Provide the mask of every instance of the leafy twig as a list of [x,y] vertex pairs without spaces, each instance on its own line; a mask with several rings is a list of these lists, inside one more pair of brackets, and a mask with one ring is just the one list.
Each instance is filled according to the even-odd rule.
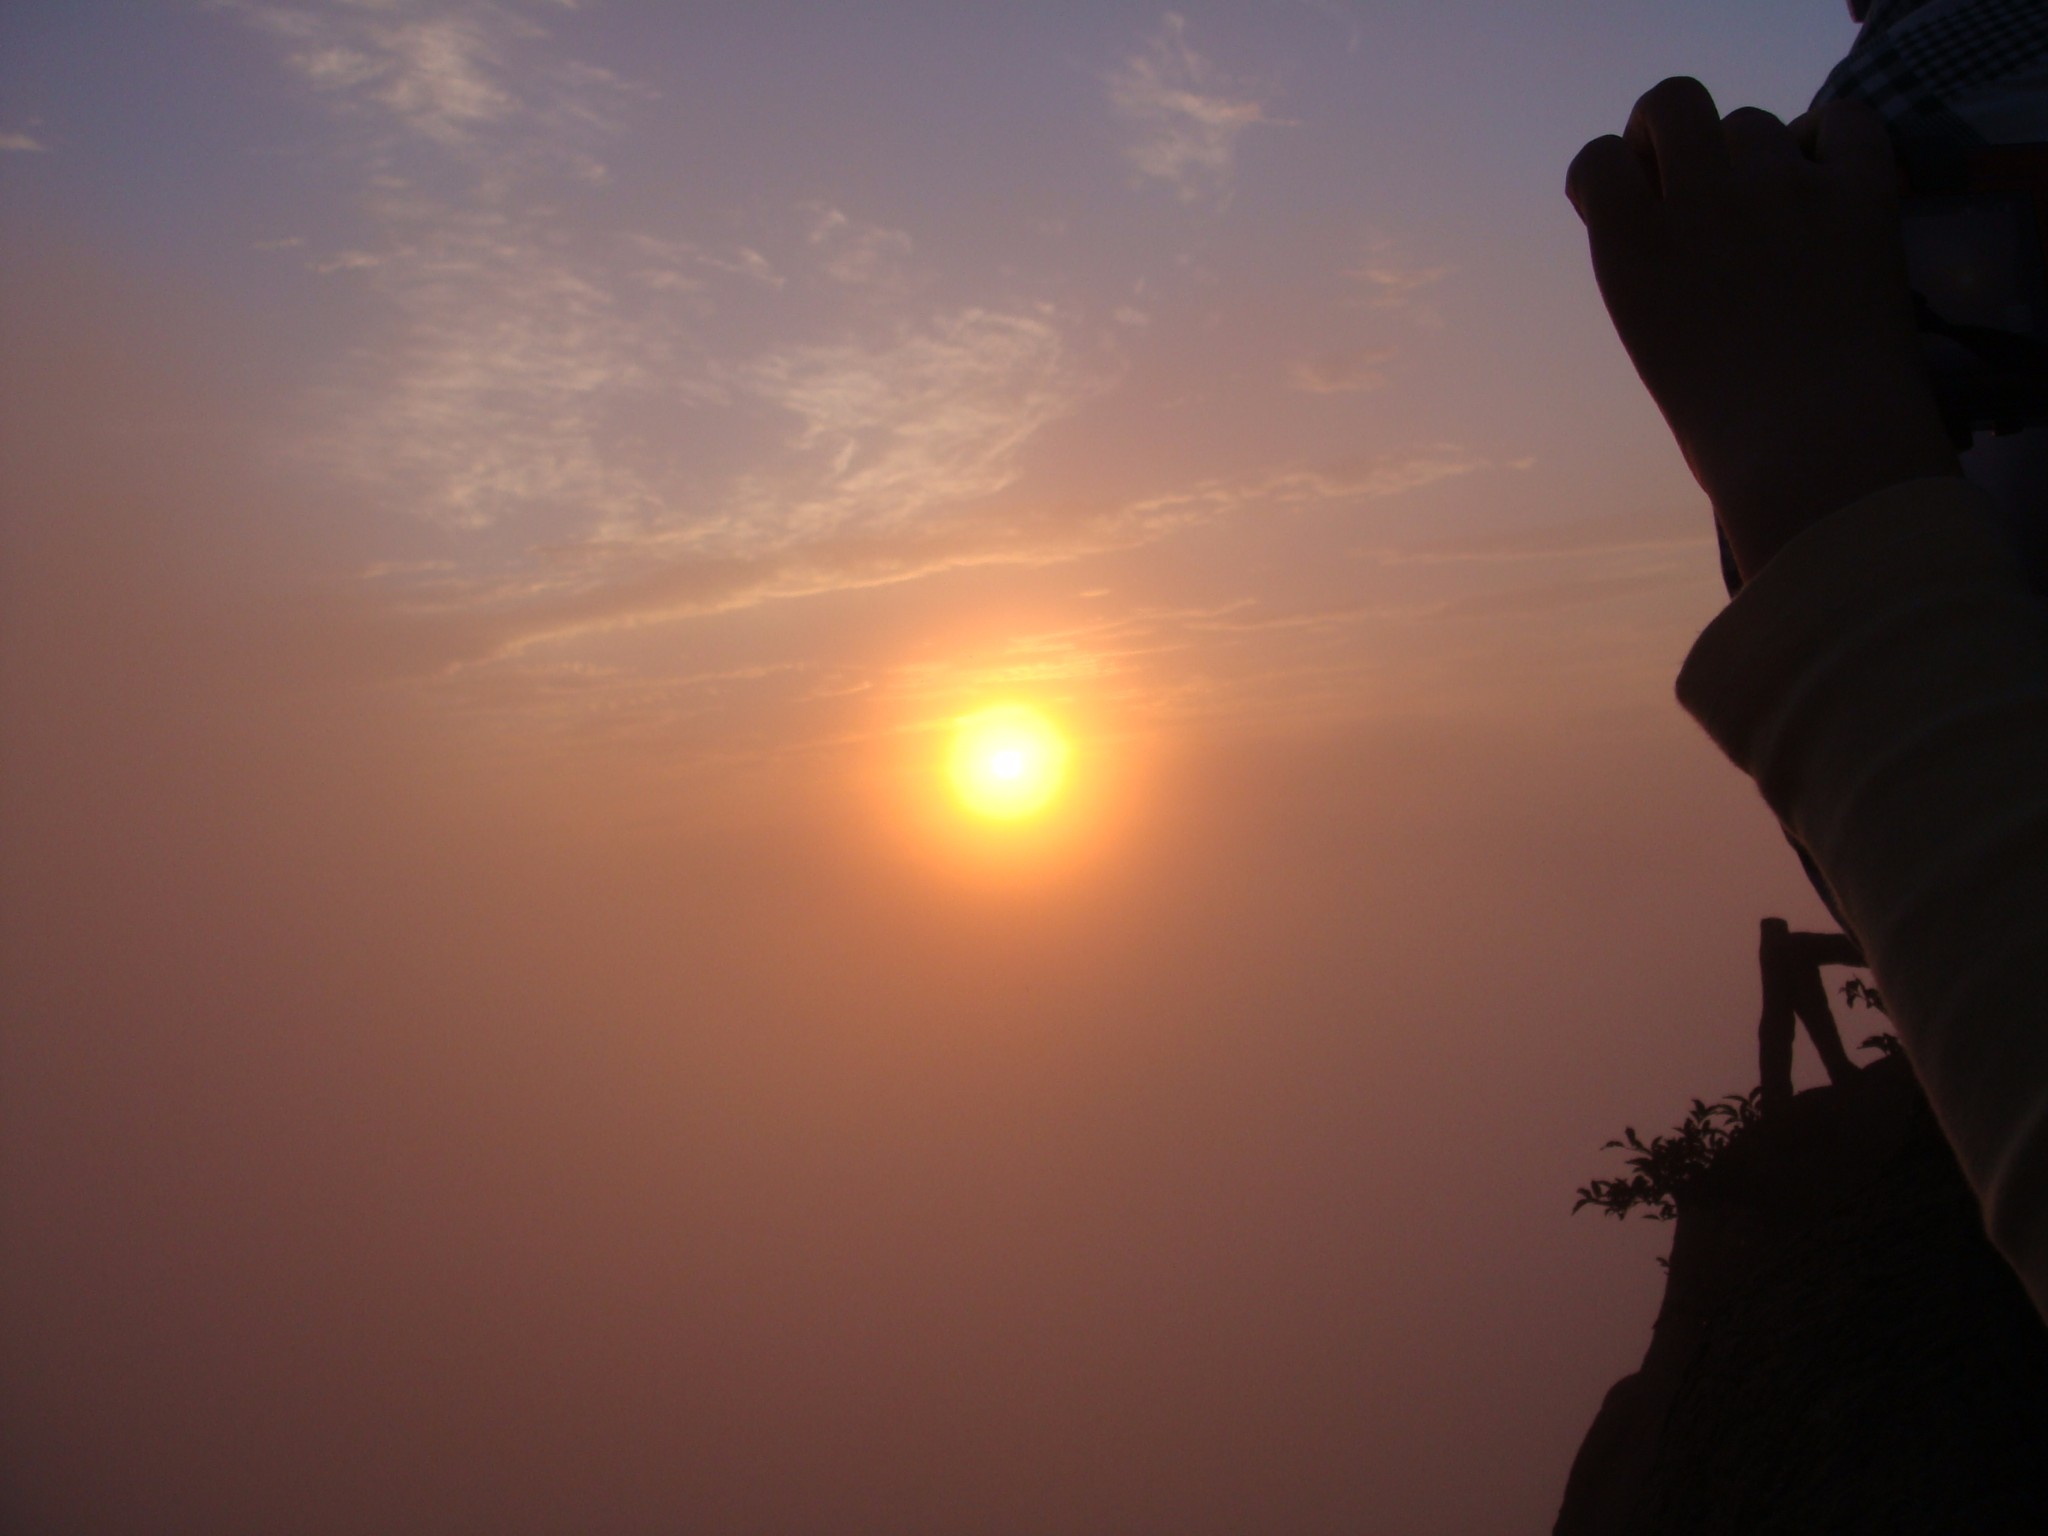
[[1651,1220],[1668,1221],[1674,1219],[1682,1202],[1697,1190],[1733,1137],[1762,1118],[1760,1089],[1709,1104],[1696,1098],[1684,1122],[1671,1133],[1645,1143],[1632,1126],[1625,1129],[1624,1139],[1608,1141],[1602,1149],[1621,1149],[1633,1154],[1626,1160],[1634,1173],[1624,1178],[1596,1179],[1578,1190],[1573,1212],[1590,1205],[1619,1220],[1640,1209]]

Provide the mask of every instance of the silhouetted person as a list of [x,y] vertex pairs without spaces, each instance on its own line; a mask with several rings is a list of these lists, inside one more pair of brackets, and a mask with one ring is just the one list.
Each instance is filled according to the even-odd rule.
[[[1620,337],[1712,505],[1742,588],[1696,643],[1679,676],[1679,698],[1808,851],[1868,958],[1905,1050],[1978,1201],[1990,1235],[2048,1318],[2048,641],[2013,531],[2048,531],[2048,433],[2037,427],[1993,475],[1988,435],[1960,462],[1921,348],[1907,275],[1894,142],[1944,151],[2048,141],[2048,9],[2038,0],[1872,0],[1858,44],[1807,117],[1789,125],[1755,108],[1723,115],[1698,80],[1668,79],[1640,99],[1622,134],[1590,142],[1571,166],[1567,192],[1588,226],[1595,276]],[[2005,238],[2016,247],[2036,222],[2015,217]]]
[[1797,1023],[1803,1022],[1833,1084],[1852,1082],[1860,1070],[1844,1049],[1820,972],[1823,965],[1864,965],[1863,955],[1852,937],[1841,933],[1792,932],[1783,918],[1767,917],[1761,923],[1759,958],[1763,1000],[1758,1031],[1761,1087],[1766,1114],[1785,1106],[1793,1096],[1792,1065]]

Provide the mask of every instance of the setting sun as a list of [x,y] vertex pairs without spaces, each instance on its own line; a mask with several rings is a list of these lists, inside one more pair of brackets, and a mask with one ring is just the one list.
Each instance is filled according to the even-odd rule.
[[1010,820],[1030,815],[1046,807],[1061,787],[1071,749],[1057,728],[1047,717],[1023,705],[1006,705],[982,711],[958,720],[949,761],[949,773],[957,796],[969,811],[986,818]]

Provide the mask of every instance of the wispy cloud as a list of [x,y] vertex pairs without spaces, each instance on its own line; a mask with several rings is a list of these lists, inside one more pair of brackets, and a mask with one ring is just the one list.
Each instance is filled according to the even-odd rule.
[[898,294],[908,286],[907,264],[914,248],[910,236],[903,231],[855,219],[836,207],[816,206],[806,238],[828,280],[849,286],[875,288]]
[[543,213],[426,206],[409,219],[394,211],[391,244],[381,253],[344,252],[313,264],[316,270],[365,281],[387,301],[396,323],[383,345],[358,358],[316,446],[326,462],[386,489],[392,497],[446,526],[477,529],[544,508],[559,529],[616,527],[655,514],[660,496],[639,465],[607,444],[608,422],[639,396],[661,395],[680,405],[715,394],[715,388],[676,363],[677,336],[655,316],[627,312],[619,301],[614,271],[592,260]]
[[371,0],[321,8],[256,0],[224,0],[224,4],[283,45],[286,65],[323,94],[394,123],[410,134],[451,149],[469,146],[500,127],[546,122],[556,143],[531,146],[577,157],[586,176],[602,176],[603,166],[575,141],[616,127],[615,100],[634,94],[632,87],[610,71],[587,63],[542,63],[547,32],[528,12],[572,9],[574,0],[552,0],[526,7],[489,0],[460,0],[436,6],[410,6]]
[[[965,568],[1058,564],[1147,545],[1202,525],[1264,512],[1361,505],[1485,468],[1486,460],[1450,444],[1339,468],[1297,468],[1239,480],[1218,480],[1069,516],[976,515],[976,501],[1012,485],[1022,444],[1064,407],[1055,388],[1032,406],[1016,399],[965,414],[933,445],[909,445],[901,439],[924,435],[907,397],[844,386],[870,369],[838,363],[816,376],[834,405],[817,409],[799,440],[826,458],[810,482],[761,478],[724,505],[724,516],[682,537],[588,544],[573,552],[603,579],[446,586],[470,630],[469,654],[479,660],[522,656],[538,645],[657,622],[718,614],[801,597],[895,585]],[[873,473],[837,463],[845,443],[867,432],[879,434]],[[910,368],[928,382],[944,375],[964,379],[988,364]],[[848,397],[872,402],[846,410]]]
[[[320,465],[434,527],[426,545],[365,575],[435,634],[438,652],[489,696],[556,704],[571,693],[672,717],[725,690],[845,691],[863,685],[812,658],[760,676],[711,669],[682,678],[614,665],[641,627],[826,593],[873,589],[979,566],[1041,567],[1129,550],[1220,519],[1386,498],[1480,467],[1478,455],[1444,444],[1339,468],[1297,466],[1199,482],[1161,493],[1090,496],[1086,481],[1033,481],[1058,427],[1112,394],[1125,366],[1084,307],[1038,303],[1005,271],[980,298],[930,270],[916,237],[843,198],[732,211],[715,226],[622,227],[590,216],[589,159],[562,148],[630,130],[632,86],[537,47],[539,10],[457,0],[443,6],[236,7],[278,42],[292,76],[334,108],[362,176],[361,223],[344,241],[272,244],[324,283],[350,286],[380,313],[315,403],[307,447]],[[1186,197],[1226,194],[1237,136],[1270,117],[1189,48],[1183,22],[1171,17],[1116,84],[1117,101],[1139,130],[1132,164]],[[1308,357],[1292,374],[1296,388],[1324,393],[1373,387],[1386,348]],[[1051,648],[1002,663],[1047,678],[1096,665],[1102,646]],[[1128,304],[1115,313],[1120,336],[1140,334],[1149,313]],[[1192,617],[1172,622],[1176,647],[1207,631]],[[1129,647],[1167,644],[1141,625]]]
[[1049,314],[969,309],[946,315],[880,346],[842,343],[785,348],[758,360],[739,375],[733,387],[795,416],[787,457],[744,475],[684,524],[650,525],[636,538],[590,541],[582,558],[607,570],[605,579],[520,588],[530,601],[501,634],[505,649],[641,622],[723,612],[776,600],[898,583],[975,565],[1049,565],[1149,544],[1201,525],[1263,512],[1364,504],[1481,470],[1490,461],[1456,444],[1439,444],[1337,466],[1295,467],[1247,477],[1204,481],[1166,493],[1054,515],[1030,499],[1016,500],[1031,444],[1112,381],[1080,360]]
[[1206,481],[1188,488],[1137,501],[1117,510],[1108,520],[1114,525],[1152,538],[1184,526],[1214,521],[1257,507],[1296,507],[1327,503],[1362,502],[1398,494],[1485,468],[1488,460],[1455,444],[1445,443],[1410,452],[1378,456],[1363,464],[1338,468],[1294,468],[1247,479]]
[[1106,542],[1102,530],[1054,529],[989,504],[1019,481],[1030,442],[1104,385],[1104,376],[1081,365],[1049,316],[969,308],[939,317],[880,344],[812,344],[774,350],[733,374],[734,408],[757,401],[796,421],[777,451],[695,503],[655,506],[647,516],[556,545],[547,571],[520,570],[436,587],[459,603],[496,613],[484,630],[486,650],[505,655],[546,640],[812,595],[892,584],[964,566],[1054,561]]
[[1145,46],[1110,78],[1110,99],[1116,110],[1132,124],[1135,136],[1126,148],[1127,157],[1141,177],[1167,184],[1186,202],[1228,196],[1239,138],[1251,127],[1276,123],[1261,103],[1226,81],[1216,66],[1195,51],[1188,41],[1185,17],[1169,12]]
[[642,286],[664,292],[703,292],[718,275],[742,277],[773,290],[781,288],[787,279],[763,253],[746,245],[712,246],[690,239],[634,232],[624,237],[626,247],[635,255],[634,276]]
[[471,0],[408,7],[374,0],[323,7],[229,0],[225,7],[279,43],[285,66],[362,131],[341,144],[362,166],[364,227],[345,247],[303,251],[306,269],[329,280],[362,285],[383,301],[383,323],[360,344],[322,397],[306,447],[322,465],[380,489],[388,500],[447,528],[482,531],[507,523],[564,538],[605,537],[669,517],[676,489],[655,473],[622,424],[635,412],[676,412],[720,393],[694,355],[685,304],[716,279],[781,280],[755,250],[589,226],[562,213],[562,186],[602,179],[605,169],[589,147],[624,128],[623,105],[640,93],[608,70],[564,58],[535,17],[544,8]]
[[[902,307],[917,288],[912,236],[827,203],[803,206],[796,247],[773,259],[752,245],[675,233],[594,229],[559,212],[553,186],[565,168],[535,152],[586,85],[596,91],[582,116],[601,118],[617,96],[611,77],[549,60],[522,74],[520,49],[539,29],[508,6],[458,2],[435,10],[237,8],[285,45],[288,65],[316,89],[383,116],[471,173],[467,191],[373,161],[365,204],[378,238],[305,258],[310,270],[380,294],[391,324],[360,352],[323,405],[318,458],[457,534],[501,533],[464,575],[435,572],[433,590],[493,605],[522,600],[587,613],[741,600],[832,585],[835,558],[853,585],[981,553],[963,519],[1015,480],[1026,443],[1097,388],[1048,310],[967,306],[919,315]],[[718,283],[774,293],[794,270],[860,298],[867,338],[773,343],[738,354],[712,347],[701,327]]]
[[0,133],[0,152],[33,153],[47,153],[47,147],[30,135],[23,133]]
[[1382,387],[1387,381],[1382,368],[1395,354],[1392,348],[1367,348],[1318,353],[1294,363],[1288,375],[1293,388],[1311,393],[1323,394],[1353,392]]
[[1354,302],[1362,307],[1393,313],[1417,325],[1432,329],[1442,325],[1442,316],[1429,292],[1452,270],[1448,266],[1409,265],[1400,261],[1390,240],[1375,240],[1368,248],[1365,262],[1343,274],[1359,289]]
[[902,527],[935,511],[994,495],[1015,480],[1022,447],[1046,425],[1066,414],[1096,385],[1074,361],[1048,316],[971,308],[949,315],[880,348],[849,344],[805,346],[767,356],[748,370],[749,384],[759,395],[800,418],[794,440],[812,479],[803,494],[754,491],[751,501],[775,508],[774,522],[786,538],[846,527]]
[[[1712,543],[1711,527],[1699,519],[1679,517],[1660,511],[1614,514],[1544,523],[1524,523],[1462,536],[1369,551],[1373,558],[1389,563],[1451,563],[1496,564],[1542,561],[1572,561],[1609,556],[1696,550]],[[1505,467],[1514,468],[1524,461],[1512,461]]]
[[239,7],[250,19],[286,44],[288,64],[319,90],[371,100],[416,131],[443,142],[460,142],[480,127],[507,117],[518,103],[500,79],[505,33],[523,29],[515,15],[493,5],[475,5],[462,12],[422,15],[383,5],[321,10],[250,2]]

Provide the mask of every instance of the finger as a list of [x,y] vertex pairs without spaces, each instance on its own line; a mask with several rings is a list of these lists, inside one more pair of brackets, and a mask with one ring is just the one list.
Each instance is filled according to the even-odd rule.
[[1570,164],[1566,180],[1566,195],[1588,227],[1606,228],[1638,218],[1655,201],[1655,190],[1637,154],[1619,136],[1607,135],[1587,143]]
[[1657,84],[1637,102],[1623,136],[1647,150],[1653,158],[1658,187],[1663,197],[1689,196],[1725,181],[1729,165],[1727,142],[1722,131],[1720,115],[1708,90],[1698,81],[1689,77],[1672,77]]
[[1803,163],[1804,158],[1793,135],[1783,122],[1769,112],[1753,107],[1743,107],[1729,114],[1722,122],[1722,129],[1732,163],[1739,165],[1794,164]]
[[1801,153],[1810,160],[1817,158],[1818,152],[1817,140],[1819,119],[1817,112],[1809,111],[1793,119],[1787,127]]
[[1891,139],[1882,117],[1867,104],[1846,98],[1829,102],[1817,112],[1816,157],[1821,163],[1889,187],[1896,185],[1897,159]]

